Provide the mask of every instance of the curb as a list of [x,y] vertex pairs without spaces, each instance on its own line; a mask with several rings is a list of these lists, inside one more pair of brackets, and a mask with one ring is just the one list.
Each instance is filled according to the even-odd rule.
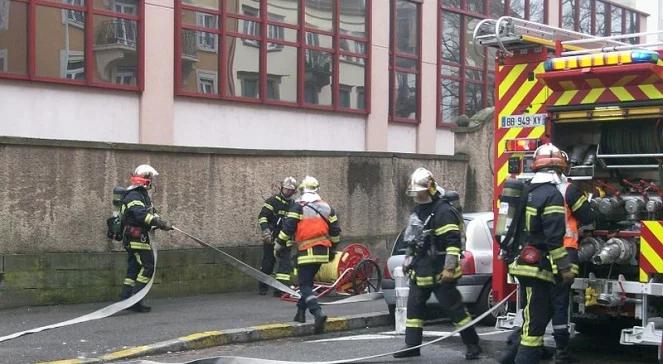
[[[70,364],[103,363],[124,359],[131,359],[151,355],[158,355],[173,352],[202,349],[217,346],[303,336],[314,335],[312,323],[305,324],[299,323],[288,324],[279,323],[261,325],[243,328],[195,333],[190,335],[147,345],[133,347],[103,355],[96,358],[81,358],[42,362],[38,364]],[[325,326],[325,333],[348,331],[355,329],[385,326],[392,322],[390,316],[383,312],[353,315],[341,317],[329,318]]]

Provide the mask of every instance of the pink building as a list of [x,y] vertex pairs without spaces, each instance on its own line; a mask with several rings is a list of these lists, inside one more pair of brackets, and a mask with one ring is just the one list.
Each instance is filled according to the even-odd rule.
[[375,151],[441,154],[454,154],[454,129],[459,115],[468,115],[493,104],[493,61],[476,52],[471,41],[473,27],[481,18],[511,15],[588,33],[609,35],[646,29],[646,14],[609,0],[89,0],[0,0],[0,135],[38,138],[257,149]]

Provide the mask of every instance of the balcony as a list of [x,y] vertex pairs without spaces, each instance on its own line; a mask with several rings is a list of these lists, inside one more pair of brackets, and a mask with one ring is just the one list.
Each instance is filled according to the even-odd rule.
[[136,51],[137,29],[136,22],[122,19],[116,19],[107,21],[101,23],[100,27],[96,35],[96,44],[95,49],[110,49],[119,47],[128,50]]

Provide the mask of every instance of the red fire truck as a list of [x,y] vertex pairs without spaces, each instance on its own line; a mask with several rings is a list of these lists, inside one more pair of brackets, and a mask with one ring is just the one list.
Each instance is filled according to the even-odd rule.
[[[635,44],[644,39],[645,33],[605,37],[596,37],[510,17],[484,20],[475,26],[474,47],[489,47],[489,54],[495,54],[495,95],[496,99],[494,133],[494,209],[497,217],[499,206],[499,197],[507,180],[513,178],[525,180],[533,176],[531,168],[533,151],[541,144],[550,141],[568,153],[571,165],[569,178],[591,196],[591,202],[600,215],[595,227],[580,240],[581,273],[572,286],[572,319],[578,331],[607,322],[621,321],[629,324],[621,333],[621,344],[660,345],[663,329],[663,130],[663,51],[654,49],[663,43]],[[499,245],[495,244],[493,281],[494,299],[500,300],[516,287],[508,279],[505,264],[499,257]],[[500,319],[498,325],[505,327],[516,325],[520,315],[511,314]]]

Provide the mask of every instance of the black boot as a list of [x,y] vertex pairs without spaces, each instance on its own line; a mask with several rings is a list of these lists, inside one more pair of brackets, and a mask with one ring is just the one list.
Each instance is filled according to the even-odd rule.
[[519,345],[518,352],[515,359],[515,364],[539,364],[541,360],[542,352],[543,347],[530,347]]
[[273,296],[276,297],[281,297],[283,293],[279,290],[275,289],[273,292]]
[[402,358],[420,356],[420,348],[411,349],[407,349],[415,345],[406,345],[405,347],[398,352],[394,354],[393,355],[394,358]]
[[261,295],[266,295],[268,291],[268,286],[265,284],[261,282],[260,284],[259,282],[258,294]]
[[571,357],[568,351],[568,348],[564,347],[566,348],[561,348],[555,349],[554,358],[554,363],[557,364],[570,364],[572,361]]
[[327,320],[327,316],[323,314],[321,310],[320,309],[312,313],[313,314],[315,319],[314,326],[314,333],[316,334],[320,334],[324,332],[324,328],[326,320]]
[[300,309],[298,309],[298,310],[293,320],[293,321],[303,323],[307,322],[306,321],[305,312],[307,311]]
[[151,307],[149,306],[144,305],[141,300],[129,308],[128,309],[135,312],[142,313],[146,313],[151,311]]
[[120,295],[120,299],[123,300],[127,299],[128,298],[132,295],[133,287],[134,286],[127,285],[123,285],[122,290]]
[[472,360],[479,359],[482,352],[482,351],[481,347],[477,344],[471,344],[467,345],[467,350],[465,355],[465,359],[468,360]]
[[521,330],[516,328],[509,336],[507,340],[506,350],[502,353],[498,360],[498,363],[503,364],[514,364],[520,342],[521,334]]

